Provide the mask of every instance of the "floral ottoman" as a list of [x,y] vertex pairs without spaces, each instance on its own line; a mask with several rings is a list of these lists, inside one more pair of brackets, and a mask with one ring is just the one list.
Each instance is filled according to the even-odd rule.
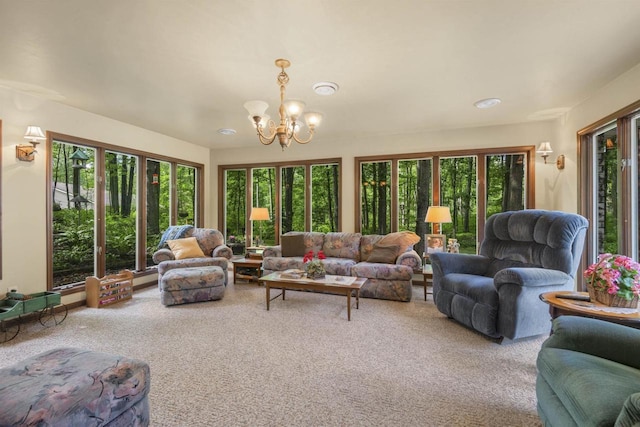
[[150,368],[145,362],[120,356],[73,348],[58,348],[27,359],[0,370],[0,426],[34,425],[53,426],[149,426],[149,408],[148,395],[150,387]]
[[161,303],[166,306],[203,301],[219,300],[223,297],[225,289],[225,273],[221,267],[213,266],[181,268],[172,269],[163,274],[160,280]]

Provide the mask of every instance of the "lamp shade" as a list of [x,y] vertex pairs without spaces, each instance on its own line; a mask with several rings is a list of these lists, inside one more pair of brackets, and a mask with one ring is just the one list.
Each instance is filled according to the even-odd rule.
[[434,223],[451,223],[452,221],[450,213],[449,207],[445,206],[429,206],[425,219],[425,222]]
[[284,106],[288,116],[292,121],[296,121],[303,112],[306,105],[303,101],[292,99],[284,101]]
[[319,126],[322,120],[323,116],[322,114],[318,112],[314,112],[310,111],[310,112],[305,113],[304,117],[305,121],[310,128],[314,127]]
[[25,133],[24,138],[33,141],[41,141],[46,139],[46,138],[40,127],[38,126],[29,125]]
[[537,153],[544,154],[548,154],[553,152],[552,148],[551,147],[550,142],[542,142],[537,150]]
[[267,208],[265,208],[253,207],[251,211],[250,218],[251,221],[256,221],[269,220],[270,218],[269,212]]
[[248,101],[244,103],[244,107],[249,113],[250,117],[255,117],[257,116],[262,117],[265,113],[268,107],[268,105],[266,102],[258,100],[251,100],[253,101]]

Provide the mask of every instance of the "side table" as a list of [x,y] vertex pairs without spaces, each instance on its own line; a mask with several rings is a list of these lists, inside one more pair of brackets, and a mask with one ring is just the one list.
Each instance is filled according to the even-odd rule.
[[425,264],[423,267],[422,272],[423,276],[424,296],[424,300],[427,301],[427,289],[428,283],[429,281],[432,285],[433,275],[432,265],[430,264]]
[[[263,260],[262,259],[248,258],[241,258],[239,259],[232,259],[233,266],[234,284],[236,284],[238,279],[242,279],[254,282],[258,282],[258,279],[261,275],[262,264]],[[247,273],[255,272],[255,274],[247,274]]]
[[552,319],[562,315],[570,315],[594,318],[635,328],[640,330],[640,312],[636,309],[635,311],[628,309],[618,309],[607,306],[598,302],[582,301],[563,298],[558,298],[558,295],[565,294],[579,294],[587,298],[589,293],[581,292],[559,291],[561,292],[550,292],[544,293],[539,296],[541,300],[549,305],[549,311]]

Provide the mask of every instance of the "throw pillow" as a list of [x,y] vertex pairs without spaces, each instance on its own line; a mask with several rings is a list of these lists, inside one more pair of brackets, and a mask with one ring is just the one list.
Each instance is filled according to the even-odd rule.
[[398,256],[407,251],[411,247],[420,241],[420,237],[416,233],[409,231],[402,231],[388,234],[378,241],[377,243],[382,246],[398,245]]
[[172,240],[168,240],[167,243],[174,255],[176,260],[184,259],[189,258],[197,258],[205,256],[202,250],[198,244],[195,237],[191,237],[187,238]]
[[158,245],[158,249],[168,248],[167,240],[174,240],[184,238],[189,231],[194,228],[192,225],[180,225],[178,226],[169,226],[165,231],[161,237],[160,241]]
[[304,238],[304,234],[295,234],[291,235],[285,235],[281,236],[281,249],[283,257],[304,256],[306,252],[306,247]]
[[396,260],[399,246],[395,245],[389,245],[387,246],[376,244],[370,254],[366,261],[372,263],[379,263],[394,264]]

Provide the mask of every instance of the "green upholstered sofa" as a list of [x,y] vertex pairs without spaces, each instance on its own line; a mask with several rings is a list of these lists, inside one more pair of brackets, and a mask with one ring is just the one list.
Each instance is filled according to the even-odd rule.
[[536,386],[538,413],[545,426],[581,426],[606,426],[627,427],[640,425],[640,330],[595,319],[571,316],[561,316],[553,321],[553,334],[543,343],[537,359],[538,372]]

